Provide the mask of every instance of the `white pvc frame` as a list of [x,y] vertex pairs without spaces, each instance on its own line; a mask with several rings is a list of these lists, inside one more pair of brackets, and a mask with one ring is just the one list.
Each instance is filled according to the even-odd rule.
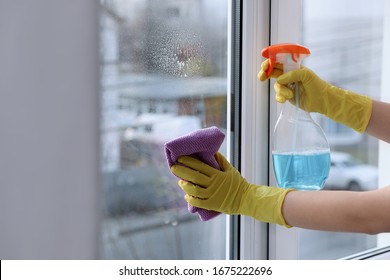
[[[271,44],[288,42],[295,43],[299,43],[301,38],[302,0],[278,0],[272,1],[271,10]],[[293,228],[288,229],[284,227],[276,225],[270,225],[269,234],[269,259],[298,259],[298,250],[299,246],[298,241],[298,234],[297,229]],[[276,119],[279,114],[282,106],[276,102],[270,102],[270,125],[271,129],[270,138],[270,144],[273,140],[273,135],[272,130],[276,123]],[[270,155],[269,167],[270,165],[270,185],[276,185],[276,181],[275,179]],[[275,94],[273,88],[274,81],[271,79],[270,94],[273,98]]]
[[[390,164],[390,159],[388,155],[390,154],[390,145],[380,140],[379,145],[379,187],[388,185],[390,181],[390,174],[387,168]],[[384,32],[383,37],[383,50],[388,50],[390,43],[390,1],[385,1],[384,13],[383,28]],[[388,63],[390,60],[390,53],[387,51],[383,51],[382,56],[382,74],[381,81],[385,81],[388,80],[390,73],[390,64]],[[387,82],[382,82],[381,87],[381,100],[385,102],[390,102],[390,86]],[[390,234],[380,234],[378,237],[378,246],[385,246],[390,243]],[[388,259],[390,259],[390,255],[388,253]]]
[[[256,77],[263,59],[261,55],[261,49],[268,45],[283,42],[299,42],[301,0],[288,0],[264,1],[248,0],[243,2],[242,37],[242,111],[241,174],[250,182],[263,185],[276,185],[271,164],[269,144],[272,139],[272,129],[276,121],[279,109],[273,99],[273,92],[269,93],[273,83],[259,82]],[[287,229],[278,226],[265,224],[248,217],[242,216],[240,234],[240,259],[297,259],[298,255],[296,239],[296,229]],[[288,241],[288,244],[281,244]]]
[[[268,136],[269,132],[268,128],[269,124],[269,87],[268,83],[262,83],[256,79],[262,60],[261,53],[261,49],[269,44],[269,17],[270,3],[267,1],[248,0],[243,2],[242,31],[242,112],[241,159],[241,173],[249,182],[264,185],[268,184],[268,159],[269,149]],[[240,243],[240,259],[267,259],[267,245],[268,229],[267,224],[259,222],[252,218],[241,216]]]

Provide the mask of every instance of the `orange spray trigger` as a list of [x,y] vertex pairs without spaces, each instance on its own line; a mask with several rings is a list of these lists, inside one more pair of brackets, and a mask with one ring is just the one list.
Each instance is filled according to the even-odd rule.
[[[300,63],[302,59],[310,55],[310,50],[303,46],[296,44],[285,43],[281,44],[277,44],[264,48],[261,52],[262,56],[269,59],[269,65],[266,73],[269,78],[271,74],[276,63],[282,63],[284,66],[284,72],[292,70],[295,68],[299,68]],[[286,65],[290,65],[290,67],[286,67]]]

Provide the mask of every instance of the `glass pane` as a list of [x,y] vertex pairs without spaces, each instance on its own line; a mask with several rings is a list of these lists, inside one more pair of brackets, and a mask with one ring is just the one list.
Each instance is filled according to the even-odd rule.
[[[208,1],[178,0],[160,1],[138,0],[101,1],[101,19],[102,103],[101,113],[102,119],[101,133],[103,221],[101,235],[101,257],[105,259],[224,259],[226,234],[225,216],[221,215],[207,222],[201,222],[197,214],[189,214],[182,190],[177,185],[177,179],[171,174],[166,161],[163,148],[165,142],[200,128],[215,126],[226,132],[227,114],[227,1],[221,0]],[[226,155],[225,142],[219,150]]]
[[[384,0],[377,0],[368,2],[363,0],[303,0],[304,15],[303,26],[303,44],[311,49],[312,55],[303,63],[316,72],[320,77],[336,86],[370,96],[374,99],[381,100],[381,76],[384,24]],[[323,128],[328,138],[332,151],[331,158],[332,162],[329,177],[326,184],[325,189],[341,190],[367,191],[378,187],[378,151],[379,145],[377,139],[354,131],[325,117],[319,115],[315,117]],[[378,247],[378,236],[374,235],[343,233],[335,233],[307,230],[299,230],[299,252],[301,259],[332,259],[339,258],[373,248]]]

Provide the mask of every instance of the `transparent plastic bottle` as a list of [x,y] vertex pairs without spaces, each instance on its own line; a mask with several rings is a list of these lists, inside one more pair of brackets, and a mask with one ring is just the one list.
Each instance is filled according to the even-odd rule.
[[330,162],[330,150],[328,142],[322,129],[312,118],[310,114],[287,102],[281,106],[283,106],[281,113],[274,129],[273,145],[272,156],[275,175],[279,187],[284,188],[293,188],[301,190],[317,190],[322,189],[329,174]]
[[[278,186],[282,188],[292,188],[300,190],[317,190],[322,189],[329,174],[330,164],[330,150],[328,142],[322,128],[314,121],[309,113],[299,108],[299,87],[295,85],[289,85],[295,92],[295,106],[289,102],[285,102],[282,106],[282,110],[274,129],[272,154],[274,171]],[[272,63],[278,62],[283,63],[285,72],[300,68],[300,60],[304,57],[308,56],[310,52],[304,54],[300,53],[302,47],[294,48],[294,44],[283,44],[278,46],[273,55],[268,49],[267,56],[274,56],[275,61]],[[286,45],[290,48],[282,48]]]

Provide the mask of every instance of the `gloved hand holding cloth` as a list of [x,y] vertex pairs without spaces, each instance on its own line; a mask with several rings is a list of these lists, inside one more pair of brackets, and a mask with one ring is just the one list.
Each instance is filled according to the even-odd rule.
[[[182,156],[191,156],[199,159],[203,162],[215,168],[220,169],[218,163],[214,157],[214,154],[218,151],[224,140],[225,136],[223,132],[215,126],[197,130],[169,141],[164,145],[166,158],[170,168],[177,163],[179,158]],[[192,213],[198,213],[201,220],[206,221],[211,219],[221,214],[220,212],[199,208],[188,203],[188,210]]]
[[274,223],[289,227],[284,218],[282,212],[282,208],[285,196],[293,189],[283,189],[274,187],[260,186],[248,183],[232,165],[227,160],[222,154],[216,152],[215,157],[221,169],[221,171],[212,167],[195,158],[187,156],[179,157],[178,162],[183,165],[174,164],[171,168],[172,173],[183,179],[178,182],[179,186],[186,192],[185,199],[189,204],[200,208],[212,210],[228,214],[240,214],[250,216],[264,222]]

